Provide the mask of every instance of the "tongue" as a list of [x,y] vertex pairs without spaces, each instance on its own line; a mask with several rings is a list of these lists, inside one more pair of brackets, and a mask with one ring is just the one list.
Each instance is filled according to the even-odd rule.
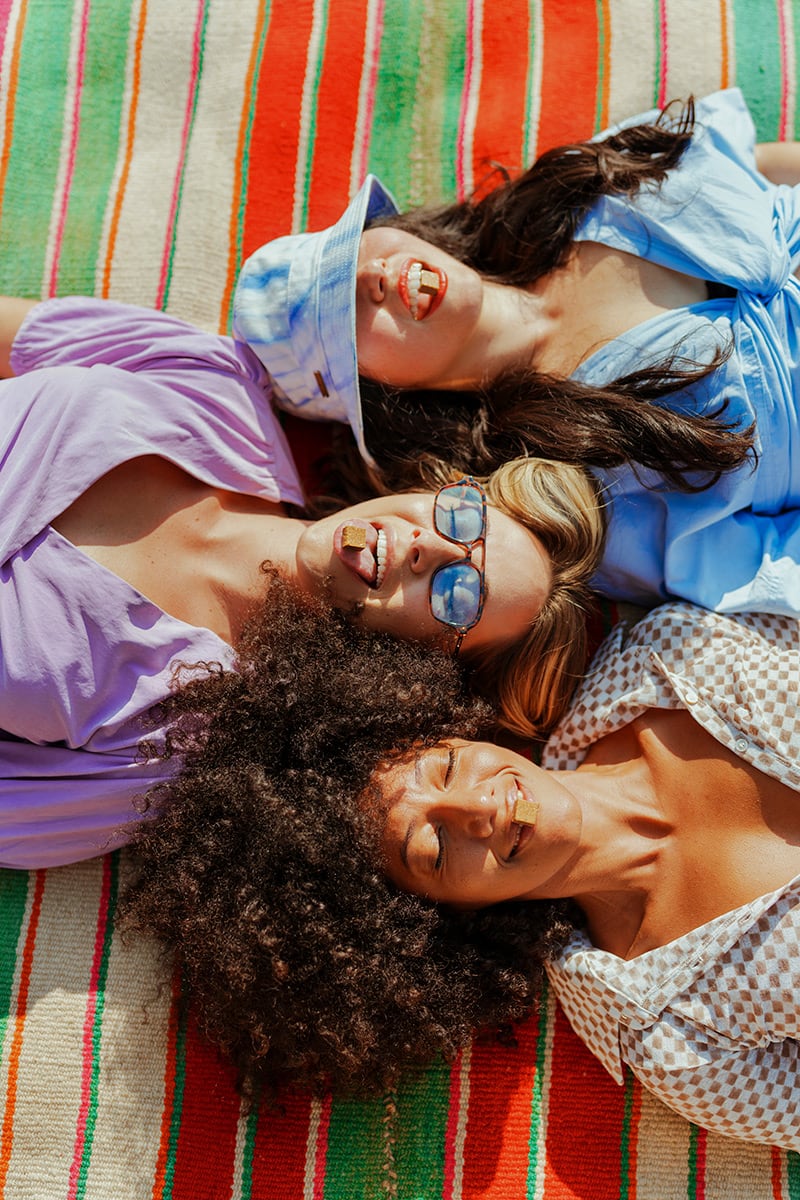
[[[373,584],[377,573],[377,565],[375,555],[377,544],[377,531],[369,522],[359,519],[352,519],[336,528],[334,535],[334,552],[345,565],[369,585]],[[354,541],[358,539],[351,537],[345,538],[344,532],[346,530],[360,529],[364,531],[366,536],[366,547],[362,549],[342,544],[344,540]]]

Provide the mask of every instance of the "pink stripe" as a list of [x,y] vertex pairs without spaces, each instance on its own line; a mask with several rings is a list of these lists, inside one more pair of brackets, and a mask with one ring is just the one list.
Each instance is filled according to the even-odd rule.
[[696,1184],[694,1196],[694,1200],[705,1200],[706,1196],[707,1143],[707,1131],[699,1127],[697,1131],[696,1154]]
[[787,40],[788,36],[785,6],[785,0],[779,0],[777,7],[778,15],[781,71],[781,107],[778,138],[782,140],[786,140],[789,121],[788,105],[789,101],[789,61]]
[[657,103],[657,107],[664,107],[667,102],[668,85],[667,87],[669,58],[668,53],[669,34],[668,36],[667,0],[659,0],[659,30],[661,45],[661,70]]
[[324,1200],[324,1191],[329,1130],[332,1106],[331,1096],[327,1096],[321,1101],[319,1125],[316,1140],[315,1165],[313,1191],[314,1200]]
[[381,45],[384,22],[384,0],[380,0],[376,8],[374,20],[375,24],[373,42],[371,46],[365,47],[365,51],[370,57],[368,82],[363,113],[359,114],[359,121],[363,131],[358,153],[358,163],[357,180],[350,182],[359,187],[367,172],[368,155],[374,114]]
[[9,17],[15,0],[0,0],[0,53],[1,55],[5,42],[7,33]]
[[80,126],[80,115],[85,67],[87,35],[91,0],[84,0],[80,20],[80,35],[75,70],[76,75],[69,147],[67,151],[67,161],[60,201],[60,209],[53,246],[53,255],[49,282],[47,286],[47,295],[55,296],[57,287],[60,255],[70,198],[72,180],[73,180]]
[[111,884],[111,871],[108,855],[103,858],[103,872],[97,929],[89,985],[89,992],[83,1030],[83,1057],[81,1077],[81,1091],[75,1145],[69,1180],[68,1200],[75,1200],[85,1143],[87,1122],[90,1108],[93,1061],[93,1036],[97,1005],[97,993],[105,943]]
[[[460,201],[464,199],[466,194],[465,168],[468,152],[465,144],[468,115],[470,110],[473,75],[474,45],[474,23],[475,19],[474,0],[468,0],[466,15],[465,69],[459,118],[457,138],[456,173],[457,199]],[[469,158],[471,164],[471,152]]]
[[188,91],[182,134],[182,143],[174,183],[167,229],[167,237],[163,257],[158,291],[155,306],[160,309],[163,305],[168,279],[170,259],[175,232],[175,225],[181,185],[188,149],[188,143],[195,97],[198,84],[201,47],[201,37],[204,13],[204,0],[198,0],[197,15],[193,41],[193,53],[190,85]]
[[444,1163],[443,1200],[452,1200],[455,1178],[455,1166],[456,1140],[460,1116],[461,1100],[461,1073],[463,1052],[459,1053],[451,1068],[448,1121],[445,1134]]

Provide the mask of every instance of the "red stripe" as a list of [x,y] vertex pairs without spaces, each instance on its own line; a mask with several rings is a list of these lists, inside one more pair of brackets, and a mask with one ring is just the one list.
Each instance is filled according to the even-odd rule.
[[310,1104],[309,1097],[286,1093],[281,1095],[280,1105],[270,1109],[268,1102],[263,1102],[255,1139],[251,1174],[251,1195],[258,1200],[284,1200],[288,1197],[300,1197],[304,1195],[306,1150],[309,1128]]
[[164,1075],[164,1092],[159,1147],[155,1167],[152,1200],[162,1200],[164,1192],[168,1162],[171,1124],[174,1104],[177,1064],[177,1041],[179,1025],[179,1010],[181,999],[180,972],[175,971],[172,982],[172,993],[167,1034]]
[[472,1053],[468,1121],[465,1140],[462,1192],[464,1200],[482,1197],[502,1180],[503,1196],[526,1196],[531,1130],[531,1106],[536,1070],[536,1056],[539,1022],[534,1018],[521,1025],[517,1032],[517,1047],[475,1044]]
[[243,253],[245,258],[264,242],[291,231],[293,209],[295,172],[298,154],[302,103],[307,51],[312,26],[313,8],[312,0],[273,0],[270,21],[258,83],[258,101],[253,125],[250,154],[250,170],[244,226]]
[[593,131],[596,112],[596,93],[598,69],[598,34],[596,9],[570,0],[544,0],[542,14],[542,35],[543,55],[538,146],[539,152],[557,145],[587,138]]
[[502,20],[484,19],[482,46],[482,74],[473,145],[473,178],[479,187],[494,162],[514,169],[522,165],[524,156],[529,34],[529,0],[504,0]]
[[618,1086],[572,1031],[560,1007],[556,1014],[550,1077],[547,1131],[547,1158],[544,1195],[547,1199],[567,1196],[590,1197],[594,1200],[619,1200],[621,1178],[621,1140],[624,1118],[624,1088]]
[[233,1179],[240,1100],[235,1087],[235,1075],[231,1065],[223,1061],[218,1053],[200,1033],[194,1021],[190,1019],[187,1031],[185,1061],[185,1078],[180,1127],[170,1200],[196,1200],[200,1197],[230,1196]]
[[343,0],[330,5],[323,63],[317,97],[314,154],[308,196],[307,216],[309,229],[321,229],[338,219],[349,198],[351,165],[358,114],[359,92],[364,61],[367,14],[367,0]]

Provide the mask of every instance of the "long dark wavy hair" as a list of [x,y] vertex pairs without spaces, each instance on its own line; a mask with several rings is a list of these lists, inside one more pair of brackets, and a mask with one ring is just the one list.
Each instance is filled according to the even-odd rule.
[[401,752],[454,735],[476,736],[492,721],[487,705],[464,694],[457,664],[444,654],[354,628],[340,613],[299,598],[275,576],[266,601],[243,635],[234,672],[209,664],[181,685],[169,703],[172,722],[165,753],[181,770],[149,794],[150,813],[132,829],[135,875],[122,903],[123,928],[153,936],[182,966],[204,1032],[236,1063],[243,1081],[377,1091],[393,1084],[402,1068],[457,1054],[477,1030],[502,1028],[528,1014],[535,1003],[543,958],[560,946],[570,927],[565,904],[509,904],[475,913],[456,913],[395,889],[382,874],[379,839],[386,807],[373,780],[377,768]]
[[[703,408],[702,386],[729,355],[732,347],[721,345],[710,362],[700,363],[681,357],[679,346],[668,360],[647,365],[602,387],[525,369],[510,369],[473,391],[400,390],[362,377],[361,391],[366,441],[378,467],[381,484],[391,491],[421,481],[431,487],[453,470],[484,475],[513,458],[527,454],[605,469],[629,462],[657,471],[672,487],[690,492],[712,486],[722,474],[744,463],[754,446],[754,428],[740,429],[725,421],[726,398],[713,399],[710,411],[673,411],[658,402],[692,384],[698,409]],[[547,151],[528,170],[477,200],[411,211],[380,223],[408,230],[499,283],[525,287],[565,265],[579,222],[599,197],[612,193],[633,197],[642,187],[656,188],[679,161],[694,132],[694,106],[690,100],[674,118],[666,108],[655,123],[632,126],[601,141],[571,144]]]

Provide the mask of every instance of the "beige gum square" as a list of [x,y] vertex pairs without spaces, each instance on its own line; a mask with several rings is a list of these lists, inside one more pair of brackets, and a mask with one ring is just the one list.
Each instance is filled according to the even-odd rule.
[[513,821],[519,824],[529,826],[535,826],[537,821],[539,810],[539,803],[530,800],[524,797],[519,797],[515,803],[513,813]]
[[366,530],[360,527],[348,524],[344,526],[342,533],[342,544],[343,548],[366,549]]
[[426,294],[437,294],[439,289],[439,278],[436,273],[423,269],[420,275],[419,291]]

